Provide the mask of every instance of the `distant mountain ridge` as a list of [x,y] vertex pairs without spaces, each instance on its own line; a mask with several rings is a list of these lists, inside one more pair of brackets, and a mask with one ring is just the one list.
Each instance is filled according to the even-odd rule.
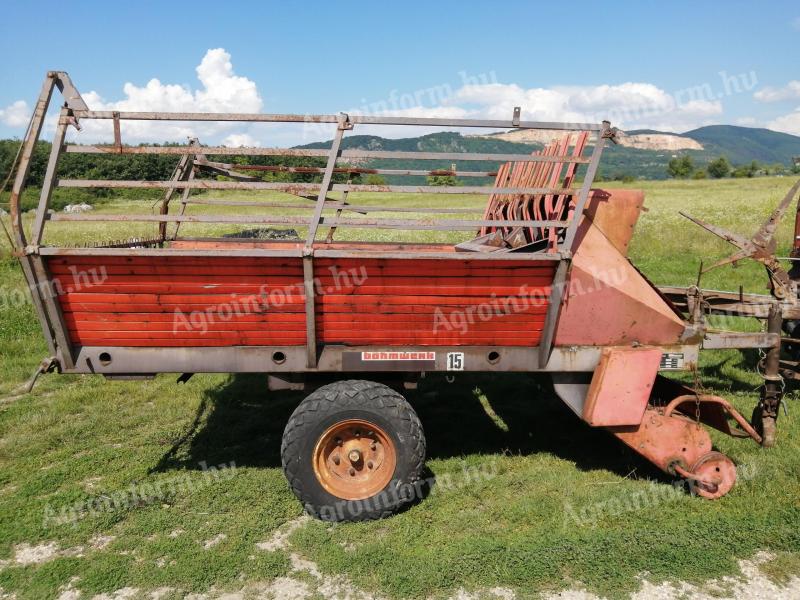
[[[640,178],[662,179],[667,177],[666,165],[673,156],[689,154],[700,168],[718,156],[726,156],[733,164],[748,164],[754,160],[768,164],[781,163],[788,166],[792,165],[792,157],[800,156],[800,137],[767,129],[725,125],[711,125],[680,134],[651,130],[633,130],[625,132],[624,142],[618,145],[609,144],[601,162],[600,175],[607,178],[614,178],[624,174]],[[519,135],[527,133],[521,129],[484,136],[464,135],[454,132],[440,132],[412,138],[391,139],[370,135],[357,135],[345,137],[342,144],[345,149],[445,152],[527,153],[539,149],[551,138],[552,134]],[[447,169],[451,162],[414,160],[396,161],[370,160],[358,162],[377,168]],[[498,166],[494,162],[478,163],[470,161],[469,170],[493,170]],[[328,141],[304,145],[299,148],[328,148],[332,142]],[[403,182],[413,183],[411,178],[404,178]]]
[[681,135],[702,143],[706,150],[719,155],[724,155],[734,163],[745,163],[754,160],[766,163],[782,163],[787,165],[791,164],[793,156],[800,156],[800,137],[786,133],[778,132],[763,128],[755,128],[727,125],[712,125],[692,130]]

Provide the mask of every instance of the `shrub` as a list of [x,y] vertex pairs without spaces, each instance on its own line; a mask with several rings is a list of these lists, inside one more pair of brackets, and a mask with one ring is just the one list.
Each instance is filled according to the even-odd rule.
[[722,178],[728,176],[732,170],[731,165],[725,156],[722,156],[708,164],[707,169],[708,175],[714,178]]

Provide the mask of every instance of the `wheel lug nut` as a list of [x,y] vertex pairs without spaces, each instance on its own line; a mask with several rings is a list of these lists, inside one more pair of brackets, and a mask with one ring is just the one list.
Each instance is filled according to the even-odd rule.
[[349,460],[353,463],[357,462],[361,459],[361,455],[360,451],[356,450],[351,450],[348,455]]
[[372,461],[368,461],[367,464],[368,469],[373,469],[374,465]]
[[372,451],[376,451],[377,449],[377,444],[374,442],[373,441],[370,445],[370,448]]
[[361,432],[357,430],[356,432],[355,430],[355,436],[356,438],[360,438],[361,436]]
[[338,455],[334,455],[333,457],[333,461],[335,465],[339,465],[340,463],[340,458]]
[[337,446],[341,446],[343,442],[342,443],[342,439],[337,437],[335,440],[335,442]]
[[351,467],[349,470],[350,477],[351,476],[355,476],[356,471],[355,470],[355,469]]

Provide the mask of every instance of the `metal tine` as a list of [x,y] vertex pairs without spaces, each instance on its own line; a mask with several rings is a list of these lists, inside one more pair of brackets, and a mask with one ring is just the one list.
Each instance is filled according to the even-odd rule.
[[[550,215],[554,213],[555,209],[555,201],[558,198],[551,194],[547,194],[544,201],[546,214]],[[562,137],[557,146],[557,151],[558,155],[563,155],[568,149],[571,135],[567,134]],[[553,163],[551,168],[550,181],[559,181],[564,163]],[[548,232],[550,242],[555,243],[557,236],[556,230],[551,228]]]
[[[576,137],[575,144],[573,148],[573,156],[578,157],[582,156],[584,150],[589,136],[589,132],[579,132]],[[563,183],[563,187],[567,188],[571,188],[577,171],[578,163],[573,161],[568,164]],[[567,201],[567,197],[563,195],[559,195],[555,207],[554,214],[561,215],[564,210],[564,205]],[[555,230],[551,230],[551,251],[555,250],[557,245],[557,236]],[[572,198],[570,197],[570,203]]]
[[[547,163],[538,163],[539,167],[536,171],[533,183],[547,180]],[[533,194],[528,197],[528,201],[535,206],[535,214],[544,215],[544,212],[540,202],[540,196]],[[555,149],[555,145],[551,142],[544,147],[544,148],[541,152],[544,156],[548,156],[552,155]],[[540,228],[539,233],[536,237],[536,239],[541,239],[544,235],[544,230]],[[532,242],[537,240],[531,240]]]

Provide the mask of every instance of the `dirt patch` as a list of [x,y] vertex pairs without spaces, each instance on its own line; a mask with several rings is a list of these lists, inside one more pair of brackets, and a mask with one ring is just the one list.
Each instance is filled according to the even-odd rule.
[[36,545],[31,545],[27,543],[18,544],[14,548],[14,562],[19,565],[24,565],[40,564],[56,558],[59,553],[59,549],[58,545],[54,540]]
[[210,539],[203,542],[203,548],[207,550],[217,545],[223,541],[227,538],[227,534],[220,533]]
[[104,549],[112,542],[116,539],[116,536],[109,535],[105,536],[99,534],[92,537],[89,541],[90,547],[94,550],[100,550]]
[[[740,574],[711,580],[699,585],[682,582],[653,584],[646,580],[646,573],[642,577],[642,583],[639,590],[630,595],[630,600],[683,600],[687,598],[694,600],[774,600],[792,598],[800,598],[800,577],[795,576],[783,585],[772,582],[758,567],[775,557],[767,552],[761,552],[751,559],[739,561]],[[548,596],[548,600],[600,600],[600,597],[580,589],[575,589]]]
[[270,539],[264,542],[257,543],[256,547],[260,550],[272,552],[285,549],[289,546],[288,539],[292,533],[302,526],[310,521],[309,515],[303,515],[295,519],[284,524],[275,531]]
[[104,594],[95,595],[91,600],[132,600],[140,596],[140,590],[137,588],[129,587],[125,587],[108,594],[104,593]]
[[481,590],[477,592],[468,592],[464,590],[457,591],[449,600],[487,600],[491,599],[504,600],[513,600],[517,597],[513,590],[506,588],[496,587],[485,590]]

